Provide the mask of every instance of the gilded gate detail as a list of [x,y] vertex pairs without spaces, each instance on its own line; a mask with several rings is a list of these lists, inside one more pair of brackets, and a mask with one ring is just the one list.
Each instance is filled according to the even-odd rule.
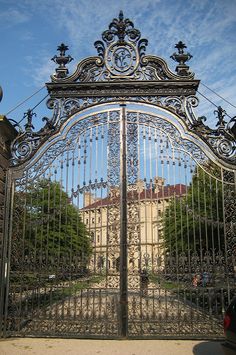
[[180,41],[172,57],[177,63],[175,75],[162,58],[145,54],[148,42],[134,26],[121,12],[102,35],[102,40],[94,42],[99,56],[86,58],[79,63],[74,73],[69,75],[67,65],[73,58],[65,53],[69,48],[62,43],[53,59],[58,66],[47,87],[50,97],[46,105],[52,110],[52,118],[44,117],[45,126],[36,133],[33,128],[33,112],[28,110],[25,130],[21,130],[12,144],[12,158],[8,178],[4,243],[2,252],[0,308],[1,336],[45,336],[105,338],[186,338],[221,337],[224,310],[235,293],[236,262],[235,247],[235,193],[236,187],[235,118],[227,122],[225,110],[218,106],[216,129],[204,125],[205,117],[197,117],[194,111],[198,104],[197,91],[199,82],[186,64],[192,56],[185,52],[186,45]]

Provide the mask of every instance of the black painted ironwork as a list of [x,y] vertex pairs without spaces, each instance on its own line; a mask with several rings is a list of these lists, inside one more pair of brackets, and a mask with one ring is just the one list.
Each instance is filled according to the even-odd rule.
[[0,85],[0,103],[2,101],[3,93],[2,87]]
[[189,65],[188,67],[185,63],[191,59],[192,57],[193,56],[189,53],[185,53],[183,49],[187,48],[185,44],[181,41],[179,41],[174,47],[178,49],[178,53],[175,53],[170,57],[174,60],[179,63],[176,68],[176,72],[180,75],[181,75],[185,76],[189,74]]
[[236,249],[235,244],[235,117],[227,122],[225,111],[220,106],[217,111],[218,121],[214,129],[205,125],[206,117],[196,117],[194,110],[198,103],[196,95],[199,82],[186,64],[192,55],[184,52],[186,45],[180,41],[176,46],[179,52],[172,55],[178,63],[177,75],[172,72],[162,58],[145,54],[147,42],[129,19],[125,19],[122,12],[102,35],[102,41],[94,42],[99,56],[84,59],[70,76],[66,66],[73,58],[64,54],[69,48],[62,43],[58,48],[60,56],[52,58],[59,66],[47,86],[50,97],[46,105],[53,111],[51,118],[44,117],[45,126],[37,132],[33,131],[33,110],[26,112],[27,122],[12,144],[12,161],[8,174],[5,233],[2,253],[0,315],[3,336],[54,336],[102,338],[202,338],[221,337],[223,312],[235,292]]
[[67,67],[65,66],[73,60],[73,59],[70,55],[66,56],[65,53],[69,48],[64,43],[60,43],[62,44],[56,49],[60,52],[60,56],[56,56],[56,54],[51,60],[58,64],[58,68],[56,68],[56,77],[59,78],[63,78],[67,76],[69,72]]

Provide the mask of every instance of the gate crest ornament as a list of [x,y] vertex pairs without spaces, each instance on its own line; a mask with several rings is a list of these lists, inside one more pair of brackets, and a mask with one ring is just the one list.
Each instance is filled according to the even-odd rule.
[[[143,80],[147,81],[160,80],[180,80],[182,76],[188,79],[192,79],[195,75],[189,71],[189,67],[184,63],[192,57],[189,53],[184,53],[185,44],[180,42],[175,46],[178,48],[179,54],[174,53],[172,57],[180,64],[176,67],[177,75],[170,71],[166,63],[163,59],[145,54],[146,48],[148,44],[148,40],[141,37],[140,31],[135,28],[133,22],[128,19],[124,19],[123,12],[121,11],[118,18],[113,20],[109,26],[109,29],[103,32],[102,37],[103,41],[99,40],[94,43],[98,53],[98,57],[91,57],[86,59],[79,64],[74,74],[67,76],[66,68],[64,66],[63,77],[61,74],[61,62],[65,63],[69,63],[70,56],[66,57],[64,53],[64,58],[55,56],[53,57],[53,61],[60,62],[59,66],[56,70],[56,74],[51,77],[53,82],[61,81],[72,82],[78,81],[81,82],[123,80]],[[66,45],[66,50],[69,48]]]
[[160,57],[145,54],[148,41],[141,37],[140,31],[134,27],[133,22],[123,16],[122,10],[117,18],[113,19],[107,30],[103,32],[102,39],[94,42],[99,56],[85,58],[79,63],[74,73],[70,75],[67,66],[73,59],[70,55],[65,55],[69,48],[63,42],[58,48],[59,56],[55,56],[51,59],[57,64],[56,73],[51,76],[52,81],[46,84],[50,97],[47,103],[48,108],[54,110],[51,118],[44,117],[45,126],[37,132],[33,132],[32,117],[27,114],[28,120],[25,126],[25,132],[21,130],[12,145],[13,166],[23,162],[33,155],[36,150],[74,114],[86,108],[105,103],[115,102],[140,102],[164,109],[177,117],[196,140],[204,141],[217,157],[229,164],[236,164],[235,117],[227,123],[224,118],[226,114],[222,108],[217,108],[218,120],[215,130],[204,124],[205,116],[197,117],[194,112],[194,108],[198,106],[197,92],[199,80],[194,79],[194,75],[186,64],[191,58],[191,54],[185,52],[186,46],[181,40],[174,47],[179,51],[171,56],[177,63],[176,70],[177,74],[173,73],[168,67],[167,63]]
[[[128,19],[124,19],[122,10],[119,15],[119,19],[113,19],[112,23],[110,24],[109,29],[103,32],[102,37],[104,41],[108,46],[107,49],[102,41],[96,41],[95,46],[99,54],[104,61],[105,58],[105,65],[111,75],[111,78],[121,74],[123,78],[129,77],[137,68],[139,64],[140,59],[144,53],[148,42],[145,38],[140,40],[141,35],[139,30],[135,29],[133,23]],[[116,37],[118,38],[116,42]]]

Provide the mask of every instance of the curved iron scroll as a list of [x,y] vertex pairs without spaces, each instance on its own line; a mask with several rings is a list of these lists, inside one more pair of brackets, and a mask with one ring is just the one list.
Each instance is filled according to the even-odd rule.
[[[203,123],[203,118],[197,118],[193,110],[198,104],[198,100],[195,96],[183,97],[172,96],[168,97],[148,96],[139,96],[135,97],[126,97],[131,102],[137,102],[163,110],[171,117],[175,117],[184,125],[186,132],[204,143],[208,145],[209,150],[215,155],[217,160],[223,164],[232,165],[236,165],[236,144],[232,126],[232,120],[228,123],[215,129],[211,129]],[[48,106],[53,108],[53,115],[51,119],[46,119],[46,124],[42,129],[36,132],[29,128],[24,132],[20,132],[12,144],[12,165],[18,165],[23,163],[35,154],[41,145],[60,130],[61,126],[72,120],[73,116],[83,111],[87,108],[95,106],[99,104],[114,103],[114,97],[94,98],[90,98],[74,98],[49,100]],[[91,123],[96,124],[97,116],[91,116]],[[119,97],[124,100],[125,98]]]
[[[176,69],[179,75],[174,74],[168,67],[165,61],[161,58],[155,56],[145,55],[146,47],[148,43],[147,39],[143,39],[139,30],[135,28],[133,22],[124,17],[122,10],[118,18],[113,20],[109,26],[109,29],[103,32],[102,37],[103,41],[99,40],[94,43],[98,53],[98,57],[91,57],[86,59],[79,63],[74,74],[67,76],[68,72],[67,67],[62,68],[62,63],[68,63],[72,60],[70,56],[66,57],[64,51],[60,57],[54,56],[53,60],[60,65],[56,70],[56,74],[51,76],[53,82],[65,82],[70,83],[78,81],[81,82],[89,82],[123,80],[143,80],[147,81],[172,80],[193,79],[194,73],[189,72],[189,68],[185,63],[192,56],[183,52],[178,54],[174,53],[172,58],[180,63]],[[63,43],[58,49],[64,48],[69,49]],[[175,48],[179,48],[178,43]],[[178,69],[181,65],[181,70]],[[183,44],[185,49],[187,47]]]

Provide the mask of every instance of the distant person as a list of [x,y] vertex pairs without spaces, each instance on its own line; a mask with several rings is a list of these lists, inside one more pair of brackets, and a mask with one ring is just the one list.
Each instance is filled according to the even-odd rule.
[[203,271],[202,278],[202,286],[205,287],[208,285],[209,281],[209,273],[205,271],[204,273]]
[[147,295],[149,279],[147,270],[145,269],[143,269],[140,274],[140,282],[141,292],[143,295]]
[[196,275],[194,275],[192,282],[193,287],[197,287],[198,285],[198,276]]

